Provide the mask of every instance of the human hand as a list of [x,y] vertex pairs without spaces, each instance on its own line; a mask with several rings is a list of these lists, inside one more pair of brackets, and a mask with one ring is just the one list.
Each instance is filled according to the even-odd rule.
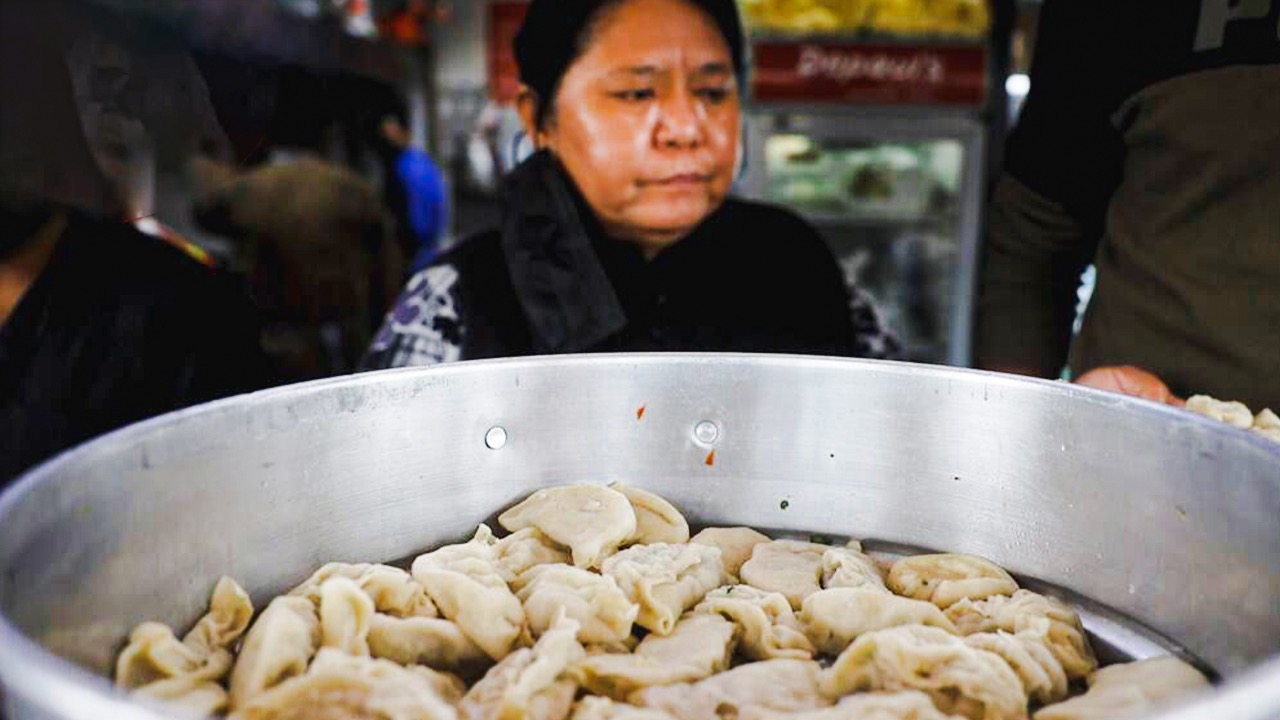
[[1083,386],[1122,394],[1180,407],[1185,406],[1185,401],[1175,396],[1165,383],[1152,373],[1132,366],[1110,366],[1096,369],[1082,375],[1075,382]]

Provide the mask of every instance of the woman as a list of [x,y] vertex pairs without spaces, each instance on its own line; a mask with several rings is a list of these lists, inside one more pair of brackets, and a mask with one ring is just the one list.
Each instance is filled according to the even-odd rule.
[[[854,313],[840,270],[816,232],[797,217],[772,207],[726,199],[741,162],[741,89],[745,73],[744,38],[733,0],[535,0],[514,46],[523,86],[517,109],[538,151],[509,177],[501,229],[469,240],[412,279],[365,359],[370,369],[489,357],[573,352],[673,350],[791,352],[843,355],[883,355],[890,344],[870,312]],[[855,330],[853,316],[861,314],[863,327]]]

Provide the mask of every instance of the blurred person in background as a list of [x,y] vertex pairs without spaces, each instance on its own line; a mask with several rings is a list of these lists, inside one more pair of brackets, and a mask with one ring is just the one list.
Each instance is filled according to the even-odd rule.
[[[1129,0],[1109,3],[1045,0],[1028,98],[1019,124],[1009,140],[1006,167],[990,209],[978,322],[977,362],[984,368],[1057,378],[1065,365],[1081,383],[1165,402],[1199,392],[1245,403],[1256,409],[1280,405],[1280,193],[1280,1],[1176,0],[1158,4]],[[1097,285],[1077,337],[1071,338],[1082,272],[1091,262],[1097,267]]]
[[[226,279],[173,246],[137,232],[83,133],[68,72],[68,50],[78,42],[74,4],[54,1],[0,4],[0,485],[36,463],[89,438],[166,411],[260,387],[264,378],[256,320],[249,304]],[[125,107],[113,107],[103,121],[132,129],[138,124]]]
[[412,235],[413,243],[406,254],[409,258],[408,272],[413,275],[431,264],[437,256],[448,225],[447,202],[447,189],[444,177],[437,165],[423,149],[414,145],[410,134],[398,117],[389,114],[381,123],[381,137],[393,150],[396,179],[404,194],[404,218]]
[[572,352],[670,350],[790,352],[872,356],[884,346],[881,328],[856,332],[850,314],[850,298],[836,262],[814,229],[782,209],[727,198],[741,161],[741,89],[746,69],[743,33],[734,0],[534,0],[515,46],[523,88],[517,107],[537,152],[513,171],[507,181],[501,228],[465,241],[411,280],[364,360],[366,369],[422,365],[472,358]]

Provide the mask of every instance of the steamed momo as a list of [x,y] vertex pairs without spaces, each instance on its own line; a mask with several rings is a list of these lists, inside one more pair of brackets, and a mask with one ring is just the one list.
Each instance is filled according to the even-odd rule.
[[573,565],[584,568],[598,568],[602,560],[631,538],[637,530],[637,519],[629,499],[620,492],[606,487],[593,485],[572,485],[539,490],[499,516],[499,524],[512,533],[533,526],[555,542],[570,549]]
[[810,660],[815,651],[814,646],[805,634],[786,597],[778,593],[765,592],[749,585],[730,585],[711,591],[694,609],[695,613],[717,614],[734,622],[742,632],[738,648],[744,656],[753,660],[785,658]]
[[921,626],[903,626],[863,634],[842,653],[824,677],[823,689],[832,698],[867,690],[879,691],[918,690],[930,695],[939,710],[977,720],[1001,720],[1026,718],[1028,699],[1021,680],[999,655],[965,645],[963,640],[940,629]]
[[569,563],[570,558],[568,552],[562,549],[537,529],[530,527],[516,532],[495,542],[492,546],[493,561],[499,573],[510,584],[529,570],[540,565]]
[[285,681],[238,707],[229,720],[456,720],[457,715],[452,705],[442,697],[434,678],[386,661],[352,657],[332,649],[324,649],[306,673]]
[[834,707],[798,712],[780,712],[755,708],[747,708],[738,720],[961,720],[957,716],[947,715],[938,710],[928,695],[918,691],[903,691],[888,693],[865,693],[843,697]]
[[576,621],[561,616],[533,647],[519,649],[504,658],[467,692],[457,707],[461,720],[563,720],[570,710],[576,686],[561,677],[569,667],[585,657],[585,651],[577,639],[579,627]]
[[1054,705],[1046,706],[1035,714],[1035,720],[1102,720],[1143,715],[1188,695],[1209,688],[1209,683],[1199,671],[1179,659],[1171,657],[1161,657],[1130,663],[1110,666],[1097,671],[1090,677],[1089,690],[1084,694]]
[[856,543],[852,543],[850,547],[829,549],[822,556],[822,587],[827,589],[836,588],[850,588],[865,587],[886,592],[888,591],[879,568],[871,557],[863,554]]
[[662,711],[648,708],[643,708],[615,701],[605,697],[585,696],[577,703],[572,716],[572,720],[675,720],[674,717]]
[[1017,583],[1005,570],[982,558],[960,554],[930,554],[904,558],[896,562],[889,572],[888,585],[895,593],[912,598],[931,602],[944,610],[962,599],[981,600],[994,595],[1011,595],[1019,589]]
[[337,578],[343,578],[353,581],[372,601],[377,612],[400,617],[438,617],[438,610],[424,589],[406,571],[386,565],[370,564],[329,563],[323,566],[299,586],[290,591],[289,595],[306,597],[318,604],[320,600],[320,588],[327,581]]
[[1059,601],[1027,590],[1019,590],[1011,596],[995,596],[975,602],[964,599],[949,607],[946,613],[962,634],[1002,631],[1016,633],[1030,632],[1039,635],[1063,667],[1070,679],[1084,678],[1097,667],[1097,660],[1086,638],[1080,619],[1072,609]]
[[939,628],[951,634],[956,634],[956,628],[937,607],[930,603],[898,596],[865,586],[852,588],[847,587],[822,590],[805,599],[800,617],[808,637],[820,652],[837,655],[861,635],[872,631],[907,625],[921,625]]
[[1069,689],[1069,679],[1062,665],[1054,656],[1045,642],[1042,634],[1025,631],[1017,635],[999,631],[995,633],[979,633],[967,636],[964,640],[968,646],[994,653],[1003,658],[1020,678],[1030,698],[1042,704],[1058,702],[1067,696]]
[[755,546],[772,541],[769,537],[750,528],[741,527],[719,528],[705,528],[688,541],[692,543],[720,548],[725,572],[732,578],[738,578],[743,564],[750,559]]
[[639,605],[638,624],[661,635],[670,634],[682,612],[694,605],[710,590],[721,585],[725,577],[719,550],[712,547],[693,544],[676,545],[654,544],[633,546],[607,559],[602,568],[603,573],[613,578],[631,600]]
[[316,609],[310,601],[303,597],[281,596],[272,601],[248,631],[231,675],[230,686],[230,705],[232,710],[237,710],[258,696],[292,677],[303,674],[319,648],[320,640],[320,624]]
[[819,687],[819,665],[814,661],[779,659],[746,664],[695,683],[648,688],[635,693],[630,700],[635,704],[660,710],[681,720],[719,720],[725,717],[741,716],[750,707],[784,712],[809,710],[829,705],[830,701],[821,694]]
[[525,618],[522,606],[494,565],[492,549],[492,535],[484,526],[469,543],[447,546],[420,556],[413,562],[412,577],[424,587],[446,618],[456,623],[460,630],[496,661],[505,657],[525,629]]
[[441,671],[468,673],[489,663],[489,656],[451,621],[441,619],[416,617],[404,618],[376,614],[371,618],[368,636],[369,651],[372,657],[390,660],[403,665],[422,665]]
[[590,692],[622,700],[634,692],[646,687],[691,682],[707,678],[728,668],[737,636],[737,627],[721,617],[713,615],[690,615],[679,621],[669,636],[650,634],[639,645],[633,654],[609,654],[593,655],[579,662],[572,670],[572,675]]
[[629,599],[612,577],[594,573],[569,565],[540,565],[530,569],[519,577],[517,596],[522,603],[530,629],[536,638],[551,627],[558,613],[563,612],[581,625],[579,640],[584,643],[608,645],[622,643],[629,638],[640,607]]
[[657,543],[680,544],[690,542],[690,533],[688,523],[680,512],[666,500],[654,494],[641,489],[625,486],[620,483],[613,483],[609,487],[625,495],[631,504],[636,517],[636,531],[630,541],[639,544],[653,544]]
[[375,611],[373,602],[354,581],[339,577],[328,580],[321,585],[319,612],[321,632],[321,647],[336,649],[353,656],[369,656],[368,634]]
[[798,610],[806,597],[822,589],[820,583],[823,571],[823,558],[829,547],[812,543],[790,540],[776,540],[754,546],[751,558],[741,567],[740,576],[744,583],[766,591],[781,593],[786,597],[794,609]]

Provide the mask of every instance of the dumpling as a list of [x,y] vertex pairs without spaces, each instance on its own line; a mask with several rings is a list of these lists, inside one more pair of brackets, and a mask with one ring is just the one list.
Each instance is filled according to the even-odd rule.
[[403,665],[421,665],[439,670],[469,675],[488,664],[489,656],[459,629],[455,623],[442,619],[417,617],[399,618],[376,613],[371,619],[368,637],[369,650],[373,657],[390,660]]
[[355,582],[372,600],[376,611],[398,617],[438,617],[438,610],[424,588],[412,579],[408,572],[391,566],[374,564],[329,563],[323,566],[305,581],[287,594],[306,597],[318,605],[320,601],[320,588],[326,581],[336,578],[344,578]]
[[499,540],[492,545],[493,561],[498,571],[508,583],[512,583],[521,575],[533,567],[550,564],[564,564],[570,561],[569,553],[558,546],[549,538],[535,528],[530,527],[516,532]]
[[938,710],[928,695],[918,691],[902,691],[887,693],[863,693],[844,697],[835,706],[814,710],[786,713],[758,708],[747,708],[738,720],[960,720],[957,716],[947,715]]
[[831,704],[819,690],[819,665],[814,661],[778,659],[746,664],[695,683],[652,687],[637,692],[629,699],[634,704],[663,711],[681,720],[717,720],[739,716],[752,707],[784,712],[809,710]]
[[[136,690],[153,683],[169,680],[214,681],[222,679],[232,667],[233,660],[230,649],[244,633],[252,617],[253,606],[246,592],[230,578],[219,579],[211,596],[209,609],[180,643],[169,626],[158,623],[141,623],[132,633],[128,645],[118,658],[115,673],[116,685],[124,689]],[[163,691],[173,692],[172,686]]]
[[176,677],[151,683],[133,692],[132,696],[162,702],[184,715],[200,718],[206,718],[221,714],[228,708],[228,692],[217,682],[209,680],[195,680],[189,677]]
[[1069,680],[1061,663],[1055,658],[1041,634],[1028,631],[1017,634],[998,631],[994,633],[977,633],[964,638],[965,643],[971,647],[994,653],[1003,658],[1020,678],[1029,697],[1042,705],[1057,702],[1067,697],[1069,690]]
[[946,613],[963,635],[1001,630],[1014,633],[1029,632],[1043,638],[1050,650],[1063,666],[1070,679],[1084,678],[1097,667],[1097,660],[1085,634],[1078,615],[1068,606],[1057,600],[1026,590],[1018,590],[1011,596],[995,596],[979,601],[961,600],[947,609]]
[[855,542],[854,547],[832,548],[824,552],[822,560],[822,588],[841,588],[868,587],[888,592],[881,571],[873,559],[860,551],[860,547]]
[[823,679],[823,691],[833,698],[861,691],[919,690],[928,694],[941,711],[978,720],[1020,719],[1026,717],[1027,696],[1020,679],[999,655],[968,646],[962,639],[937,628],[914,625],[875,631],[862,635],[840,655]]
[[562,720],[570,712],[575,686],[570,682],[561,682],[561,677],[569,667],[585,657],[585,651],[576,638],[580,627],[577,622],[562,615],[532,648],[517,649],[492,668],[468,691],[457,707],[462,720]]
[[460,630],[495,660],[504,659],[525,629],[525,618],[521,604],[494,565],[492,557],[492,536],[484,526],[469,543],[447,546],[418,557],[412,565],[412,578],[423,586],[446,618],[456,623]]
[[894,595],[888,592],[865,586],[836,588],[819,591],[805,599],[799,618],[808,637],[819,651],[831,655],[839,654],[858,637],[868,632],[906,625],[922,625],[939,628],[951,634],[957,634],[955,626],[934,604]]
[[601,644],[621,643],[631,636],[632,628],[640,609],[619,587],[614,578],[567,565],[538,565],[519,577],[517,597],[521,600],[531,632],[537,637],[550,628],[559,612],[563,611],[571,618],[580,623],[579,640],[584,643]]
[[1186,403],[1186,409],[1241,429],[1248,429],[1253,426],[1255,418],[1251,410],[1244,403],[1223,401],[1205,395],[1197,395],[1188,399]]
[[894,592],[903,596],[931,602],[944,610],[961,599],[981,600],[994,595],[1011,595],[1019,589],[1017,583],[1005,570],[983,558],[961,554],[928,554],[903,558],[893,565],[888,576],[888,586]]
[[679,621],[670,636],[650,634],[640,643],[634,654],[608,654],[591,656],[579,662],[570,672],[588,691],[622,700],[643,687],[692,682],[709,677],[729,667],[738,631],[734,624],[716,615],[689,615]]
[[615,701],[605,697],[587,696],[580,699],[574,709],[572,720],[675,720],[674,717],[662,711],[648,708],[643,708]]
[[679,545],[654,544],[633,546],[607,559],[601,572],[614,578],[627,596],[640,607],[636,622],[650,631],[663,635],[670,634],[681,614],[699,601],[706,593],[722,584],[724,573],[719,550],[709,546],[690,544]]
[[311,601],[303,597],[282,596],[274,599],[248,631],[230,679],[230,708],[237,710],[264,692],[295,676],[303,674],[319,648],[320,636],[320,624],[316,610]]
[[798,610],[806,597],[822,589],[820,583],[823,570],[823,558],[829,546],[793,540],[777,540],[755,546],[751,557],[741,568],[740,575],[743,582],[766,591],[783,593],[794,609]]
[[457,720],[455,709],[440,695],[436,682],[429,676],[387,661],[353,657],[333,649],[322,649],[312,666],[305,674],[289,679],[238,707],[228,720]]
[[1084,694],[1054,705],[1044,707],[1034,715],[1035,720],[1111,720],[1148,713],[1186,696],[1209,687],[1207,679],[1197,670],[1181,660],[1171,657],[1161,657],[1136,662],[1109,666],[1098,670],[1091,676],[1089,690]]
[[732,621],[739,627],[741,634],[739,649],[744,656],[754,661],[781,658],[810,659],[816,650],[805,634],[787,599],[779,593],[766,592],[748,585],[730,585],[711,591],[694,609],[694,613],[711,613],[720,615]]
[[635,514],[637,526],[634,534],[630,541],[639,544],[651,544],[658,543],[679,544],[688,543],[690,539],[689,525],[683,515],[666,500],[650,492],[618,483],[612,483],[609,487],[625,495],[629,501]]
[[730,527],[728,528],[706,528],[692,537],[690,543],[720,548],[725,571],[733,579],[738,578],[742,565],[751,557],[753,549],[760,544],[770,542],[770,538],[748,527]]
[[321,633],[321,647],[336,649],[353,656],[366,656],[370,654],[368,639],[372,619],[376,612],[373,602],[355,581],[342,577],[335,577],[324,582],[320,587],[319,613]]
[[635,534],[637,527],[636,515],[628,498],[618,491],[595,485],[572,485],[539,490],[520,503],[500,515],[498,519],[501,526],[512,532],[531,527],[536,528],[557,543],[570,549],[574,566],[586,568],[597,568],[604,559]]

